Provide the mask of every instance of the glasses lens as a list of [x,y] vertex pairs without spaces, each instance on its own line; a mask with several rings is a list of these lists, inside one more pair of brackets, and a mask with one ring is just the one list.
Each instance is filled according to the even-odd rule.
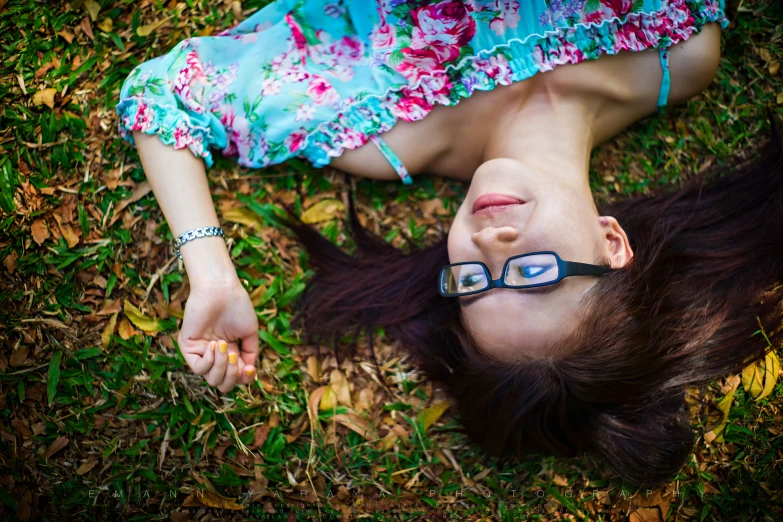
[[557,260],[553,254],[535,254],[511,259],[504,274],[504,281],[507,285],[518,286],[538,284],[554,281],[558,278],[559,272]]
[[440,283],[443,293],[451,295],[455,295],[473,292],[487,288],[490,284],[482,265],[478,264],[463,264],[459,265],[446,267],[441,273],[441,278]]

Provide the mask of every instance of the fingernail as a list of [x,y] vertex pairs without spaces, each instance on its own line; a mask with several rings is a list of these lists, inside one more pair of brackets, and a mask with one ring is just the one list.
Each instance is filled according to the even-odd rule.
[[224,341],[220,341],[219,344],[219,348],[221,353],[225,353],[227,349],[227,343]]
[[237,360],[237,356],[236,353],[232,352],[230,354],[229,352],[228,359],[230,364],[235,364]]
[[253,375],[254,371],[254,369],[252,368],[246,370],[246,375],[251,376]]
[[215,345],[215,341],[211,341],[210,344],[210,350],[213,351],[214,351]]

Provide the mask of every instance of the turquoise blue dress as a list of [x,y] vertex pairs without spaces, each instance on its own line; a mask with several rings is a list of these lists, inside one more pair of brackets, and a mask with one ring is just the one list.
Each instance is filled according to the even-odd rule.
[[405,183],[411,181],[406,170],[380,136],[398,121],[416,121],[425,117],[436,105],[454,105],[474,92],[521,81],[564,64],[596,59],[604,54],[659,48],[664,74],[659,105],[665,104],[668,91],[668,48],[700,31],[707,22],[718,22],[725,28],[724,0],[446,0],[440,1],[368,0],[276,0],[233,27],[214,36],[186,38],[166,54],[138,65],[124,82],[117,105],[121,135],[132,142],[131,130],[152,134],[178,149],[186,147],[211,167],[213,151],[237,156],[238,164],[257,169],[298,156],[321,168],[334,157],[372,141],[395,167]]

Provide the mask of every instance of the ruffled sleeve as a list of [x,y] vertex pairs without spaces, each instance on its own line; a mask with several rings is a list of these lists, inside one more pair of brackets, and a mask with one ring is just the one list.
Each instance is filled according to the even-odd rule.
[[122,137],[133,143],[132,131],[138,131],[151,135],[157,135],[166,145],[173,145],[175,149],[188,148],[195,155],[204,159],[208,167],[214,164],[210,148],[227,148],[226,128],[219,117],[208,109],[207,100],[211,83],[196,49],[189,40],[184,40],[167,54],[142,63],[134,69],[123,84],[116,109],[120,117],[119,129]]

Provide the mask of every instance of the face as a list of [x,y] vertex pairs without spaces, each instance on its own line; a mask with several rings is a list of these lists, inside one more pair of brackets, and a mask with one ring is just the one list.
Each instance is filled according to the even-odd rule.
[[[517,160],[499,158],[485,162],[476,170],[465,200],[462,204],[449,231],[448,248],[450,263],[481,261],[489,268],[493,279],[500,279],[504,263],[510,256],[537,251],[555,251],[564,260],[595,264],[596,260],[611,256],[614,251],[611,241],[607,241],[607,219],[599,216],[588,187],[558,176],[535,171]],[[546,353],[547,345],[572,332],[577,325],[581,299],[598,279],[594,276],[574,276],[562,279],[559,283],[531,289],[494,288],[478,294],[458,298],[464,325],[483,353],[500,360],[514,360],[524,356],[539,356]]]

